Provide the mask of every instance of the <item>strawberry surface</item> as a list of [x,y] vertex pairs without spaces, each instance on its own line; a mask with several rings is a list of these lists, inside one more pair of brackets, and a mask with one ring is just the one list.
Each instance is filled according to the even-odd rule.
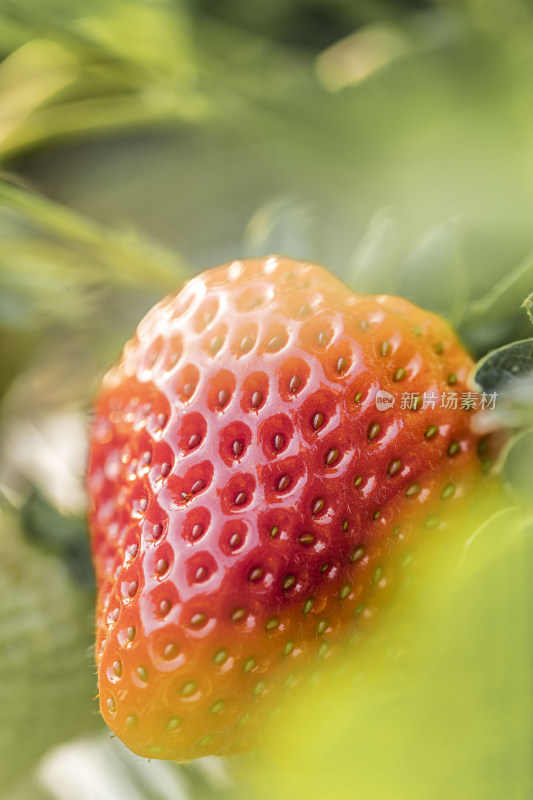
[[[297,681],[305,666],[329,655],[364,623],[394,584],[394,550],[414,535],[437,535],[447,508],[468,495],[468,483],[483,472],[480,441],[469,428],[473,409],[445,406],[445,398],[469,391],[465,382],[473,363],[445,321],[395,296],[357,296],[321,267],[276,256],[228,264],[199,274],[179,292],[164,299],[147,314],[116,365],[106,374],[95,405],[88,476],[93,551],[99,589],[96,650],[101,711],[110,728],[138,755],[181,760],[211,753],[234,753],[248,746],[285,689]],[[378,390],[390,391],[396,402],[382,411],[375,404]]]

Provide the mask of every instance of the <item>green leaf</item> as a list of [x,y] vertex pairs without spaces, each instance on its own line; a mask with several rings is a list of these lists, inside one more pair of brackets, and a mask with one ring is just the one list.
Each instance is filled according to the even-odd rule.
[[533,338],[516,342],[499,348],[491,352],[478,362],[472,377],[473,381],[485,392],[493,392],[507,388],[509,383],[519,378],[533,379]]
[[481,320],[486,320],[492,323],[514,316],[519,305],[525,293],[530,291],[533,284],[533,254],[529,254],[526,258],[494,285],[489,290],[484,296],[471,302],[467,309],[466,317],[468,326],[477,325]]
[[[36,229],[41,234],[75,248],[78,252],[78,260],[84,265],[80,271],[94,281],[95,277],[120,284],[157,287],[167,291],[178,288],[185,278],[189,277],[187,267],[180,257],[130,231],[124,235],[106,228],[68,208],[4,180],[0,180],[0,210],[15,217],[18,222]],[[34,234],[26,232],[27,254],[35,253]],[[24,254],[24,239],[16,238],[13,244],[15,252]],[[36,249],[44,254],[51,247],[48,240]],[[9,238],[4,240],[4,253],[9,254]],[[42,264],[34,264],[35,274],[39,275]],[[52,263],[46,269],[51,274],[55,271]],[[71,269],[69,273],[79,275],[80,269]]]
[[479,361],[470,377],[470,383],[481,391],[493,395],[495,402],[489,402],[485,410],[477,416],[474,423],[479,434],[485,433],[502,428],[507,429],[522,429],[533,425],[533,339],[527,339],[504,346],[493,351]]
[[77,581],[82,584],[93,586],[94,582],[94,575],[89,547],[89,538],[86,525],[83,519],[71,515],[67,516],[59,512],[37,489],[33,489],[30,494],[20,512],[22,525],[29,539],[36,545],[46,551],[60,557],[70,568]]
[[416,245],[399,267],[399,281],[397,289],[398,293],[418,305],[445,316],[457,325],[463,317],[467,299],[468,287],[465,277],[467,273],[458,220],[452,219],[429,231]]
[[533,471],[530,467],[533,463],[533,428],[529,428],[512,437],[506,446],[501,456],[502,468],[502,477],[506,485],[511,489],[519,493],[525,501],[533,502]]
[[531,715],[533,654],[530,611],[533,592],[527,566],[533,555],[533,540],[522,507],[509,507],[508,499],[492,509],[489,495],[495,495],[494,487],[470,498],[470,507],[444,531],[427,536],[417,546],[412,542],[394,564],[405,575],[401,588],[388,605],[378,610],[378,600],[369,615],[366,632],[363,621],[352,645],[322,664],[322,681],[288,700],[271,724],[256,760],[236,766],[243,772],[240,797],[319,800],[324,798],[378,800],[482,800],[499,797],[530,798],[532,724]]
[[[157,4],[153,7],[141,0],[114,0],[91,9],[91,2],[84,3],[84,14],[73,14],[67,3],[61,10],[57,3],[36,3],[31,0],[14,4],[7,17],[0,7],[0,46],[17,36],[19,23],[21,36],[26,39],[0,65],[0,161],[5,161],[15,154],[48,141],[69,136],[86,136],[92,132],[165,123],[181,126],[210,120],[213,110],[212,101],[199,85],[197,60],[187,14],[177,5]],[[15,26],[10,36],[3,36],[5,24],[8,28]]]
[[401,255],[401,242],[399,221],[390,209],[381,209],[372,218],[363,236],[351,255],[345,277],[346,282],[357,293],[392,293],[397,291],[396,271]]
[[276,253],[289,255],[293,257],[312,260],[316,260],[316,246],[314,240],[314,235],[316,228],[312,205],[296,198],[282,196],[262,205],[254,214],[248,223],[245,235],[245,247],[247,256],[254,257]]
[[533,292],[522,302],[522,307],[525,308],[527,314],[531,322],[533,323]]
[[457,326],[461,320],[465,310],[468,292],[461,230],[457,218],[451,218],[432,228],[416,240],[413,232],[402,225],[401,220],[388,209],[383,209],[373,217],[367,230],[351,256],[346,279],[355,292],[399,294],[416,304],[448,318]]
[[81,583],[66,566],[63,559],[36,546],[21,530],[19,517],[2,502],[0,506],[0,642],[1,662],[0,703],[3,711],[0,720],[0,785],[2,789],[18,777],[24,775],[47,749],[79,733],[95,730],[101,727],[93,700],[96,682],[92,660],[94,597],[93,588]]
[[[0,362],[0,400],[1,400],[14,379],[27,368],[34,348],[38,342],[38,337],[35,331],[21,328],[16,324],[6,325],[0,323],[0,351],[2,355]],[[2,308],[4,297],[3,292],[0,296],[0,319],[3,319]]]

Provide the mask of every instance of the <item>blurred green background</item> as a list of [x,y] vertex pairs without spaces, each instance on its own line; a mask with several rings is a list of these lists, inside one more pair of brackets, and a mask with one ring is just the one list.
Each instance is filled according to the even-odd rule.
[[[436,612],[449,646],[443,705],[451,709],[435,742],[438,714],[407,724],[441,689],[443,675],[434,669],[413,695],[413,679],[443,643],[427,632],[435,629],[409,605],[412,624],[402,647],[413,653],[408,682],[394,681],[386,671],[376,689],[362,681],[368,705],[346,720],[347,703],[323,694],[316,708],[338,708],[331,724],[344,732],[341,744],[325,735],[311,751],[323,777],[302,768],[307,752],[301,741],[311,722],[303,715],[285,721],[287,753],[294,746],[295,773],[268,750],[251,769],[212,758],[181,768],[131,757],[102,730],[96,711],[92,639],[93,587],[83,518],[85,445],[90,396],[147,308],[196,272],[233,258],[278,252],[324,263],[356,291],[400,294],[449,318],[476,359],[531,333],[531,322],[521,304],[533,290],[533,6],[530,0],[273,0],[264,3],[227,0],[0,0],[0,699],[0,800],[214,797],[288,797],[332,796],[370,800],[518,800],[532,797],[531,591],[523,565],[530,563],[532,423],[531,347],[524,361],[524,382],[509,402],[516,434],[502,460],[506,484],[522,492],[502,502],[493,538],[478,536],[475,591],[465,571],[436,573],[424,592],[449,590],[450,600]],[[402,737],[401,764],[380,759],[381,746]],[[479,721],[460,739],[465,692]],[[384,729],[368,722],[381,698]],[[478,521],[458,537],[464,545],[483,524]],[[388,646],[378,643],[375,663],[387,658]],[[355,706],[363,689],[349,685]],[[456,617],[463,617],[461,639],[456,632]],[[478,643],[465,654],[465,640]],[[354,756],[361,750],[366,771]]]

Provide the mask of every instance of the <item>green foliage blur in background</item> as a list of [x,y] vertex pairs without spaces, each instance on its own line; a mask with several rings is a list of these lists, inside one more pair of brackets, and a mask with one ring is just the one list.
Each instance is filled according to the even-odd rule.
[[[0,799],[7,800],[210,798],[359,798],[363,800],[518,800],[532,798],[531,585],[530,581],[533,414],[531,323],[533,282],[533,4],[527,0],[181,0],[0,0]],[[196,272],[227,260],[274,252],[322,262],[356,291],[400,294],[450,319],[476,360],[517,340],[526,340],[515,359],[523,379],[506,396],[498,415],[515,430],[500,463],[507,493],[458,528],[444,558],[437,541],[426,572],[406,578],[406,591],[374,640],[305,705],[285,713],[261,754],[235,763],[210,758],[184,767],[138,760],[109,738],[98,718],[92,645],[94,592],[84,520],[84,463],[90,399],[104,371],[150,305]],[[499,381],[509,359],[507,350],[484,364]]]

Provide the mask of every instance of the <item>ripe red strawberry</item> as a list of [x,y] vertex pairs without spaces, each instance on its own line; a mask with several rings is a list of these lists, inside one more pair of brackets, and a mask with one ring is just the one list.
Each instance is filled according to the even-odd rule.
[[[442,392],[462,394],[472,363],[445,321],[399,298],[384,296],[357,296],[319,266],[272,257],[225,265],[197,276],[180,292],[161,301],[146,316],[115,367],[106,375],[96,404],[88,482],[91,499],[90,520],[99,591],[96,647],[102,715],[113,730],[138,755],[182,760],[204,754],[234,752],[247,745],[262,715],[279,700],[281,688],[297,679],[303,665],[326,656],[368,616],[394,579],[394,553],[417,527],[438,531],[444,511],[467,491],[467,482],[482,472],[468,409],[442,407]],[[379,411],[374,400],[379,389],[393,393],[396,405]],[[420,404],[424,392],[435,394],[434,404]]]

